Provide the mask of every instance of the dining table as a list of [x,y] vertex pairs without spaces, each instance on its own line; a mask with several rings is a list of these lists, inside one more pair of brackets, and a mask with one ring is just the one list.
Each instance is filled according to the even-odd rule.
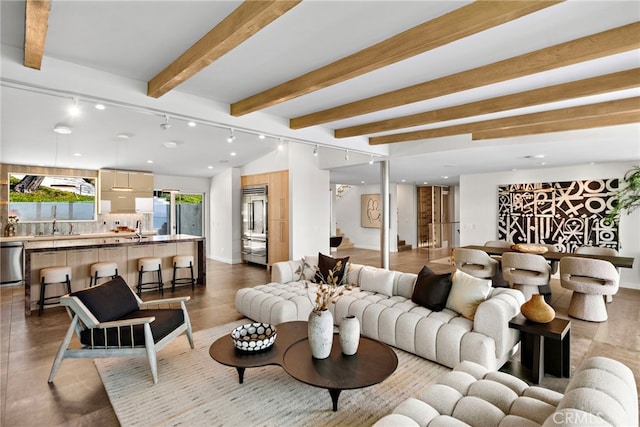
[[[633,268],[634,257],[614,256],[600,255],[559,252],[553,252],[549,251],[541,254],[546,260],[559,262],[561,258],[568,256],[574,257],[598,259],[608,261],[616,267],[627,268]],[[462,247],[468,249],[474,249],[483,251],[490,255],[501,255],[506,252],[516,252],[512,249],[507,247],[494,247],[478,245],[470,245]]]

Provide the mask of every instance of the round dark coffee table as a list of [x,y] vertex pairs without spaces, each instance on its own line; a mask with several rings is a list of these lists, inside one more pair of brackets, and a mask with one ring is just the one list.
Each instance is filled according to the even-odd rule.
[[297,380],[313,386],[327,389],[332,399],[333,411],[337,411],[339,396],[342,390],[363,388],[377,384],[389,377],[397,368],[398,361],[396,353],[386,344],[361,336],[357,353],[351,357],[343,355],[339,341],[338,334],[334,334],[334,339],[330,356],[326,359],[319,360],[312,357],[309,343],[307,338],[303,339],[292,344],[284,355],[282,366],[287,373]]
[[292,344],[307,337],[307,322],[303,321],[295,321],[293,322],[287,322],[276,325],[277,337],[272,347],[265,351],[256,353],[249,353],[240,351],[235,348],[231,336],[228,334],[218,339],[210,346],[209,353],[212,358],[218,362],[224,365],[236,368],[239,376],[239,384],[243,383],[245,369],[270,365],[282,365],[282,361],[284,354]]

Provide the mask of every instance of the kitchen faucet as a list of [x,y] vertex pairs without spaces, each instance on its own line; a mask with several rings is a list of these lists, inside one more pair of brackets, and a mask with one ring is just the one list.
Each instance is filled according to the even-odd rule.
[[56,227],[56,219],[54,218],[52,222],[52,234],[56,235],[59,231]]
[[136,229],[135,234],[136,236],[140,238],[142,237],[141,228],[141,221],[137,219],[135,229]]

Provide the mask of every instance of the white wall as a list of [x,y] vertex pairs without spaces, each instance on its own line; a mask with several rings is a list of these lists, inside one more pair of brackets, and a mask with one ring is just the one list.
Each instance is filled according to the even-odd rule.
[[[633,163],[611,163],[559,168],[550,168],[486,174],[460,176],[460,211],[461,245],[482,244],[486,241],[497,239],[497,187],[502,184],[563,181],[589,179],[622,178],[625,172],[632,168]],[[630,269],[621,269],[621,286],[631,288],[640,289],[640,209],[629,215],[622,217],[619,226],[620,251],[621,255],[635,258],[634,267]]]
[[414,185],[403,184],[397,186],[397,214],[398,222],[397,226],[398,232],[397,231],[398,236],[408,244],[415,248],[417,247],[417,191]]
[[318,157],[313,156],[309,147],[299,144],[289,144],[289,196],[290,240],[290,259],[298,259],[306,255],[315,255],[319,252],[329,255],[329,239],[331,231],[331,216],[329,171],[319,170]]
[[236,168],[230,168],[214,176],[211,180],[210,193],[210,236],[207,240],[207,257],[216,260],[228,263],[241,263],[241,219],[240,170]]
[[[361,195],[366,194],[381,194],[380,185],[363,185],[361,186],[353,186],[344,192],[342,197],[336,197],[336,209],[337,227],[353,242],[356,247],[366,249],[377,250],[381,250],[380,233],[380,229],[376,228],[369,228],[361,227],[360,215],[361,211]],[[389,248],[390,252],[397,252],[397,240],[396,240],[398,220],[397,200],[397,185],[391,184],[389,187],[391,202],[390,200],[390,228],[389,232],[390,240]]]

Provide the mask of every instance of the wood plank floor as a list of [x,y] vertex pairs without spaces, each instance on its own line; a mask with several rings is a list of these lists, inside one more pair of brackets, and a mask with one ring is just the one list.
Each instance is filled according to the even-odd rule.
[[[69,323],[65,310],[57,307],[46,310],[42,317],[35,316],[25,317],[23,313],[23,288],[3,286],[0,290],[0,426],[79,425],[114,426],[118,423],[92,360],[64,360],[53,384],[48,384],[47,380],[53,359]],[[601,355],[618,359],[634,370],[636,381],[640,385],[640,310],[640,290],[621,289],[608,306],[609,320],[603,323],[593,323],[572,319],[572,336],[571,340],[572,365],[577,366],[587,357]],[[202,330],[242,318],[235,310],[234,301],[236,289],[266,283],[269,279],[269,272],[263,267],[241,264],[231,265],[209,260],[207,266],[208,287],[198,287],[193,293],[189,288],[176,290],[174,296],[191,295],[192,299],[187,304],[194,330]],[[390,255],[390,269],[417,273],[425,264],[437,272],[451,271],[451,266],[444,260],[429,260],[426,250],[415,249]],[[332,253],[336,256],[350,256],[353,262],[380,267],[380,254],[376,251],[357,249],[347,249]],[[559,287],[558,280],[552,282],[553,304],[558,316],[565,318],[571,293]],[[547,376],[541,385],[562,391],[568,380]],[[520,373],[518,353],[502,370]],[[146,299],[156,298],[156,293],[145,295]],[[169,290],[164,297],[173,296]]]

